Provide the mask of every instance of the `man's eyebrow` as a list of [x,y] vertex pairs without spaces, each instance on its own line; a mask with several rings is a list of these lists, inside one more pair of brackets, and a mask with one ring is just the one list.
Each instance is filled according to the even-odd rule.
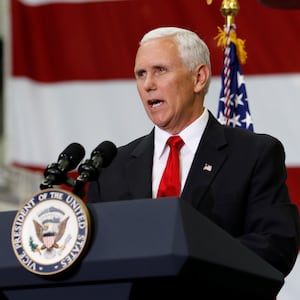
[[[167,69],[168,67],[164,64],[157,64],[150,67],[151,70],[158,70],[164,68],[162,69]],[[136,74],[139,74],[146,71],[144,68],[139,68],[141,69],[137,69],[133,72]]]
[[145,72],[145,69],[141,68],[139,69],[134,70],[134,74],[139,75],[144,72]]

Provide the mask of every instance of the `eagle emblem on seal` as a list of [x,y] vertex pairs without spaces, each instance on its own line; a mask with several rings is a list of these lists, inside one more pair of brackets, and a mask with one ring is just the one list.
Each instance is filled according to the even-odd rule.
[[65,213],[61,210],[54,207],[50,207],[42,211],[38,216],[38,220],[33,219],[34,226],[36,235],[38,239],[41,244],[39,245],[33,243],[32,236],[30,242],[31,248],[34,252],[38,252],[41,254],[44,249],[45,251],[45,257],[51,258],[55,256],[55,250],[60,249],[64,249],[67,242],[69,238],[65,239],[64,243],[58,244],[64,235],[68,220],[69,220],[69,216],[65,216]]

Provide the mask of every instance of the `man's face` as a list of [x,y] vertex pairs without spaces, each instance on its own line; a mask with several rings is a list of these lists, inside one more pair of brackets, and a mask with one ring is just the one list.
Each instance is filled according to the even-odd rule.
[[196,95],[198,91],[197,82],[197,71],[191,71],[186,68],[181,59],[176,42],[171,37],[165,37],[151,40],[145,43],[138,49],[135,64],[135,75],[137,82],[137,88],[145,109],[152,122],[162,129],[174,134],[178,133],[199,117],[203,110],[203,102]]

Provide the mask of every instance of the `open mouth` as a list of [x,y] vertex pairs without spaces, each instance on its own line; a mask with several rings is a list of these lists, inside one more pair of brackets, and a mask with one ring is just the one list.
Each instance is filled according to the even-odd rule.
[[154,99],[153,100],[149,100],[148,103],[152,108],[159,106],[163,101],[162,100]]

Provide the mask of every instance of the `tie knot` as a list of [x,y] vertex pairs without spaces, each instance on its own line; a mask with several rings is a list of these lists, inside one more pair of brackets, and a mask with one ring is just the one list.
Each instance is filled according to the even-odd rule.
[[167,140],[167,144],[172,148],[176,148],[178,150],[183,146],[184,142],[181,138],[180,136],[172,136]]

